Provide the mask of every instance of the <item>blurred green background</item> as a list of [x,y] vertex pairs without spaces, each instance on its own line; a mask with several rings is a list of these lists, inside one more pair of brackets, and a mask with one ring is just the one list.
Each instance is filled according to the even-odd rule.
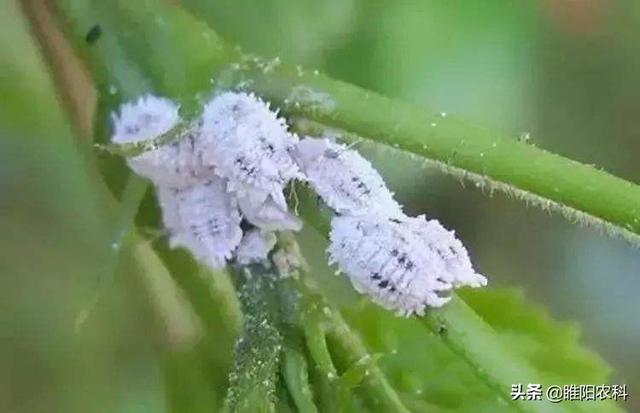
[[[596,165],[633,182],[640,182],[640,128],[636,125],[640,106],[640,2],[629,0],[452,1],[366,0],[269,0],[182,0],[227,39],[249,51],[319,70],[337,78],[446,113],[450,112],[519,140],[527,137],[534,144],[582,162]],[[80,149],[45,62],[17,2],[4,0],[0,6],[0,412],[153,412],[167,409],[163,390],[167,384],[158,366],[188,364],[188,357],[167,360],[165,349],[176,347],[160,333],[167,323],[158,313],[148,285],[125,256],[113,263],[113,207],[103,188],[97,187],[87,155]],[[497,194],[491,197],[471,186],[414,163],[401,169],[385,161],[386,150],[367,145],[363,150],[380,169],[410,213],[427,213],[455,229],[468,247],[477,266],[496,285],[522,286],[530,300],[544,304],[557,319],[577,320],[582,326],[586,343],[610,362],[616,372],[612,382],[629,384],[628,411],[640,410],[634,389],[640,388],[640,305],[640,253],[637,248]],[[80,329],[74,327],[79,314],[90,307],[97,293],[101,299]],[[221,369],[225,362],[210,362]]]

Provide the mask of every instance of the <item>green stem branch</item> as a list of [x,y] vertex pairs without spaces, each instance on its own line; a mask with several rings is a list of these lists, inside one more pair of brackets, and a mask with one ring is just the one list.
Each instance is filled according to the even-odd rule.
[[283,352],[283,362],[281,368],[281,373],[293,400],[297,408],[300,413],[316,413],[318,412],[313,399],[313,393],[310,386],[307,363],[305,357],[297,349],[289,348],[285,348]]
[[[330,308],[319,293],[314,292],[313,287],[302,281],[292,280],[295,284],[295,289],[302,294],[303,308],[308,312],[312,312],[308,316],[315,318],[316,322],[320,321],[326,331],[326,339],[330,340],[333,349],[344,358],[347,365],[352,366],[358,365],[365,361],[373,359],[360,339],[352,330],[337,310]],[[403,404],[399,396],[388,381],[383,371],[373,362],[366,362],[367,373],[362,383],[363,389],[361,393],[371,404],[380,408],[384,411],[405,412],[409,411]],[[332,362],[327,368],[329,371],[334,370]],[[319,339],[325,340],[324,334]]]
[[582,164],[517,140],[504,138],[493,132],[470,124],[454,116],[439,114],[379,95],[352,85],[309,72],[303,72],[280,66],[266,72],[250,58],[247,63],[235,66],[235,75],[238,83],[249,84],[249,88],[282,108],[285,115],[302,117],[334,128],[338,128],[374,141],[401,149],[435,162],[444,172],[472,180],[495,190],[502,191],[535,205],[555,210],[577,222],[598,226],[638,242],[640,231],[640,186],[616,177],[594,167]]
[[279,331],[280,317],[280,307],[277,277],[260,265],[237,268],[235,272],[237,282],[240,286],[238,294],[244,314],[244,322],[241,335],[236,344],[235,353],[235,364],[231,373],[226,402],[226,408],[231,412],[275,412],[277,399],[276,394],[277,373],[283,342],[283,338]]
[[[571,160],[517,140],[504,138],[493,132],[470,124],[453,116],[447,116],[385,97],[373,92],[309,71],[280,64],[279,59],[265,60],[241,53],[228,45],[213,31],[187,12],[158,0],[135,2],[117,0],[114,7],[107,7],[96,1],[63,0],[58,6],[73,43],[92,66],[102,85],[114,87],[125,92],[122,97],[135,95],[136,91],[146,88],[179,100],[190,114],[196,114],[203,96],[213,84],[219,89],[244,89],[256,92],[280,108],[285,115],[301,117],[350,132],[372,140],[399,148],[436,162],[447,171],[484,182],[491,187],[508,192],[543,207],[557,209],[578,221],[601,226],[635,240],[640,233],[640,187],[595,168]],[[105,33],[100,41],[89,46],[83,41],[87,29],[93,26],[97,20],[101,21]]]

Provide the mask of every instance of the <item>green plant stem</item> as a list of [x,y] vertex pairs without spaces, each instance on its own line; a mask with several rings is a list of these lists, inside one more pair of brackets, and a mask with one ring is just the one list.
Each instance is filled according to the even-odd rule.
[[438,334],[446,346],[469,366],[475,375],[492,390],[503,405],[508,405],[517,411],[530,412],[566,412],[569,406],[551,403],[546,398],[535,403],[523,403],[512,401],[510,395],[511,385],[519,383],[536,383],[537,372],[526,362],[512,353],[497,337],[495,332],[461,299],[457,295],[453,294],[451,302],[443,309],[432,310],[421,320],[434,334]]
[[[530,201],[552,209],[556,205],[572,208],[563,212],[587,223],[598,224],[598,219],[614,224],[627,232],[640,234],[640,187],[588,165],[582,164],[514,139],[507,139],[487,130],[469,124],[454,116],[446,116],[394,100],[349,84],[307,71],[301,72],[281,65],[267,72],[250,63],[239,66],[237,75],[241,82],[249,82],[251,89],[282,108],[285,115],[299,116],[354,133],[371,140],[392,146],[441,163],[445,167],[453,168],[452,173],[470,173],[472,179],[485,179],[496,184],[494,188],[512,192]],[[581,211],[597,219],[593,220],[575,213]]]
[[[312,372],[319,406],[321,411],[328,412],[337,411],[336,398],[336,382],[338,375],[328,348],[325,329],[327,328],[322,316],[318,310],[319,300],[311,300],[311,297],[303,294],[302,299],[304,306],[304,310],[298,312],[300,315],[298,323],[303,331],[305,345],[311,362],[313,367]],[[294,286],[298,292],[299,290]]]
[[[315,314],[308,314],[317,321],[321,321],[326,332],[326,338],[330,340],[336,352],[340,353],[349,366],[359,365],[364,360],[373,359],[360,339],[352,330],[337,310],[330,308],[319,293],[315,292],[313,287],[299,279],[290,281],[295,284],[294,288],[302,294],[302,308]],[[363,381],[361,394],[373,405],[385,411],[396,412],[409,412],[406,408],[380,368],[374,363],[367,363],[367,373]],[[316,339],[325,340],[324,334]],[[328,371],[335,370],[327,366]]]
[[337,378],[337,372],[328,349],[326,341],[326,333],[318,320],[308,320],[311,322],[305,323],[304,328],[305,341],[309,352],[316,365],[323,374],[330,380]]
[[179,288],[170,272],[150,245],[139,237],[135,237],[131,247],[126,250],[135,260],[136,271],[143,282],[155,311],[162,321],[169,347],[175,350],[187,349],[193,347],[202,336],[202,326],[201,322],[186,296]]
[[313,400],[313,394],[309,382],[309,378],[307,365],[305,357],[297,350],[292,348],[286,348],[283,352],[283,361],[281,371],[284,380],[297,408],[300,413],[317,413],[317,409]]
[[368,354],[351,365],[340,377],[337,382],[337,390],[338,412],[347,411],[351,405],[352,398],[351,394],[361,383],[365,381],[372,368],[375,367],[380,355],[378,354],[371,356]]
[[225,406],[231,412],[275,412],[277,399],[276,394],[277,373],[283,344],[283,338],[279,331],[280,307],[278,288],[279,281],[276,276],[260,265],[235,268],[235,273],[239,291],[238,296],[242,305],[244,316],[244,322],[241,334],[236,344],[234,368],[230,375],[230,381]]
[[[380,368],[373,363],[370,363],[362,384],[368,389],[363,392],[365,397],[370,399],[372,404],[379,407],[382,411],[397,412],[409,412],[402,402],[399,396],[393,388]],[[333,328],[328,331],[328,339],[335,345],[336,351],[348,356],[348,363],[354,365],[370,359],[371,357],[366,348],[358,336],[353,333],[347,323],[338,315],[334,311],[333,322]]]
[[104,289],[111,283],[125,243],[131,240],[133,236],[134,220],[142,199],[148,188],[148,182],[135,175],[131,174],[126,184],[122,194],[122,198],[115,214],[115,225],[107,246],[105,249],[107,255],[102,266],[102,270],[99,274],[97,291],[92,299],[84,309],[82,309],[76,318],[74,327],[77,332],[82,327],[97,306]]
[[113,255],[117,256],[128,234],[131,234],[135,226],[135,218],[143,198],[149,187],[149,181],[131,173],[121,196],[120,207],[118,218],[114,227],[114,233],[110,247],[114,251]]

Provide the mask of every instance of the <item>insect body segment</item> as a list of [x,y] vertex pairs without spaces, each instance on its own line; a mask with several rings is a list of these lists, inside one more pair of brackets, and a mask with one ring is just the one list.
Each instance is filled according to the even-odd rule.
[[269,195],[281,208],[286,209],[286,203],[283,193],[285,185],[292,179],[301,177],[298,167],[289,153],[291,147],[297,143],[297,138],[287,131],[286,123],[262,101],[250,94],[228,92],[213,98],[204,108],[202,127],[202,137],[205,150],[204,163],[214,166],[216,173],[229,180],[229,189],[242,196],[255,198],[255,202],[264,202]]
[[214,175],[203,166],[201,159],[197,154],[195,156],[193,148],[196,132],[190,132],[185,138],[171,144],[154,149],[128,159],[128,163],[132,170],[141,175],[151,179],[157,184],[165,186],[178,187],[185,187],[197,184],[208,179]]
[[423,314],[426,306],[437,307],[444,305],[450,299],[445,295],[453,286],[441,278],[446,271],[444,262],[432,251],[421,249],[422,243],[401,225],[390,219],[374,215],[342,216],[333,218],[329,249],[330,261],[338,264],[342,270],[349,275],[356,289],[370,295],[377,302],[386,308],[393,309],[404,315],[415,313]]
[[183,241],[185,238],[185,231],[178,212],[178,194],[180,190],[172,187],[160,186],[156,186],[156,196],[161,209],[163,225],[168,232],[169,238],[169,245],[173,248],[181,246],[185,246]]
[[126,103],[121,106],[118,114],[113,113],[112,118],[114,126],[114,133],[112,137],[112,142],[120,144],[125,143],[134,143],[154,138],[167,132],[179,122],[180,118],[178,112],[179,106],[168,99],[156,97],[151,95],[146,95],[141,97],[135,102]]
[[[171,144],[155,148],[133,157],[127,159],[130,168],[140,175],[150,179],[157,185],[176,187],[186,187],[207,178],[207,173],[198,154],[198,129],[194,128],[186,133],[183,138]],[[178,114],[178,106],[169,100],[148,95],[140,98],[135,103],[126,103],[121,106],[119,114],[112,115],[115,130],[111,141],[118,144],[136,143],[154,138],[168,132],[176,126],[181,120]]]
[[297,161],[312,187],[329,206],[337,212],[343,214],[361,214],[368,213],[374,210],[380,210],[389,215],[401,214],[401,207],[393,198],[393,194],[389,191],[382,178],[369,162],[357,152],[341,144],[334,143],[327,139],[305,138],[299,142],[294,153]]
[[456,287],[464,286],[479,287],[487,286],[487,280],[484,276],[477,274],[473,268],[467,251],[461,241],[455,237],[455,233],[446,229],[436,220],[427,220],[424,214],[414,218],[409,218],[402,224],[420,238],[428,248],[437,254],[444,262],[447,270],[442,278]]
[[177,216],[180,227],[176,234],[176,242],[187,247],[199,259],[215,268],[222,268],[232,256],[242,237],[242,231],[240,226],[241,218],[236,202],[225,189],[225,182],[221,179],[213,179],[203,184],[175,191]]

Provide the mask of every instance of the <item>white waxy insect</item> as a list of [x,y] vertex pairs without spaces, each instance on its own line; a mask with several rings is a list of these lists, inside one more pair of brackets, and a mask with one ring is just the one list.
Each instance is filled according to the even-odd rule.
[[395,310],[402,315],[423,314],[426,306],[435,307],[442,306],[451,299],[447,296],[453,285],[442,278],[446,272],[445,264],[438,254],[425,247],[423,242],[414,234],[406,229],[399,220],[378,214],[358,216],[342,216],[334,217],[331,223],[329,254],[331,263],[337,263],[342,271],[348,275],[356,289],[371,296],[373,300],[386,308]]
[[114,124],[114,134],[111,141],[118,144],[129,143],[133,143],[154,138],[167,132],[177,124],[180,120],[178,112],[179,106],[170,100],[165,98],[158,97],[151,95],[143,95],[135,102],[131,102],[125,103],[120,106],[119,114],[113,113],[112,117]]
[[226,190],[226,184],[221,178],[214,178],[201,184],[185,188],[171,189],[162,188],[158,193],[160,203],[163,209],[163,221],[170,232],[171,246],[182,246],[189,250],[196,258],[214,268],[220,268],[226,265],[226,261],[231,258],[242,237],[242,231],[240,226],[241,218],[236,201]]
[[302,223],[300,219],[291,213],[285,208],[275,202],[270,196],[260,203],[254,204],[249,197],[239,196],[238,199],[239,208],[243,216],[247,221],[261,229],[269,231],[286,231],[284,230],[299,231],[302,227]]
[[[136,156],[129,157],[127,161],[132,170],[140,175],[150,179],[157,185],[180,187],[188,186],[202,180],[204,175],[212,175],[212,171],[207,169],[203,166],[201,157],[198,153],[198,130],[194,126],[194,130],[188,131],[176,142],[155,148]],[[179,106],[170,100],[150,95],[141,96],[136,102],[126,103],[120,106],[119,114],[112,114],[114,133],[112,137],[112,142],[118,144],[135,143],[156,138],[168,132],[181,122],[178,112]]]
[[445,263],[446,271],[442,276],[445,281],[450,283],[455,287],[465,286],[476,287],[487,286],[487,279],[480,274],[476,273],[472,265],[467,251],[461,241],[455,237],[455,233],[446,229],[436,220],[427,220],[424,214],[414,218],[407,218],[403,224],[423,241],[425,245],[440,256]]
[[[333,218],[328,251],[331,263],[336,263],[350,278],[356,289],[371,296],[380,305],[404,315],[423,314],[427,307],[440,307],[451,299],[447,296],[453,288],[464,286],[480,287],[487,284],[486,278],[475,272],[463,244],[436,220],[428,220],[423,216],[407,217],[373,166],[356,151],[328,139],[298,138],[288,132],[285,122],[262,101],[250,94],[228,92],[213,99],[206,105],[200,124],[192,128],[183,139],[129,158],[128,163],[134,171],[153,180],[156,187],[164,224],[170,235],[170,246],[187,248],[198,259],[214,268],[221,268],[234,256],[240,265],[271,259],[281,274],[291,274],[305,265],[295,243],[270,255],[276,241],[273,231],[300,230],[302,222],[289,212],[284,195],[284,187],[293,179],[306,179],[328,205],[340,215]],[[114,114],[114,143],[133,143],[155,138],[168,132],[181,122],[177,105],[169,100],[152,96],[143,96],[135,102],[122,105],[119,114]],[[256,227],[243,235],[240,223],[243,218]]]
[[304,138],[297,144],[294,156],[302,171],[313,188],[329,207],[342,214],[365,214],[376,210],[383,211],[390,216],[401,214],[401,206],[393,199],[393,195],[388,189],[382,178],[369,162],[357,152],[341,144],[334,143],[327,139]]
[[172,187],[156,186],[156,196],[161,209],[163,224],[169,236],[169,244],[171,248],[186,247],[182,241],[185,237],[186,233],[178,213],[178,193],[181,189],[176,189]]
[[270,110],[268,105],[253,95],[245,93],[226,92],[214,98],[205,105],[202,119],[201,136],[205,148],[203,157],[205,164],[213,166],[217,174],[229,180],[229,189],[241,196],[251,197],[254,204],[262,202],[270,195],[276,204],[286,209],[286,201],[283,194],[284,187],[292,179],[301,177],[299,169],[290,154],[290,150],[297,142],[297,137],[289,133],[284,120],[277,117],[277,113]]
[[236,251],[236,259],[239,264],[244,265],[263,261],[267,260],[269,252],[272,250],[276,243],[276,235],[272,232],[267,232],[256,229],[246,231]]

